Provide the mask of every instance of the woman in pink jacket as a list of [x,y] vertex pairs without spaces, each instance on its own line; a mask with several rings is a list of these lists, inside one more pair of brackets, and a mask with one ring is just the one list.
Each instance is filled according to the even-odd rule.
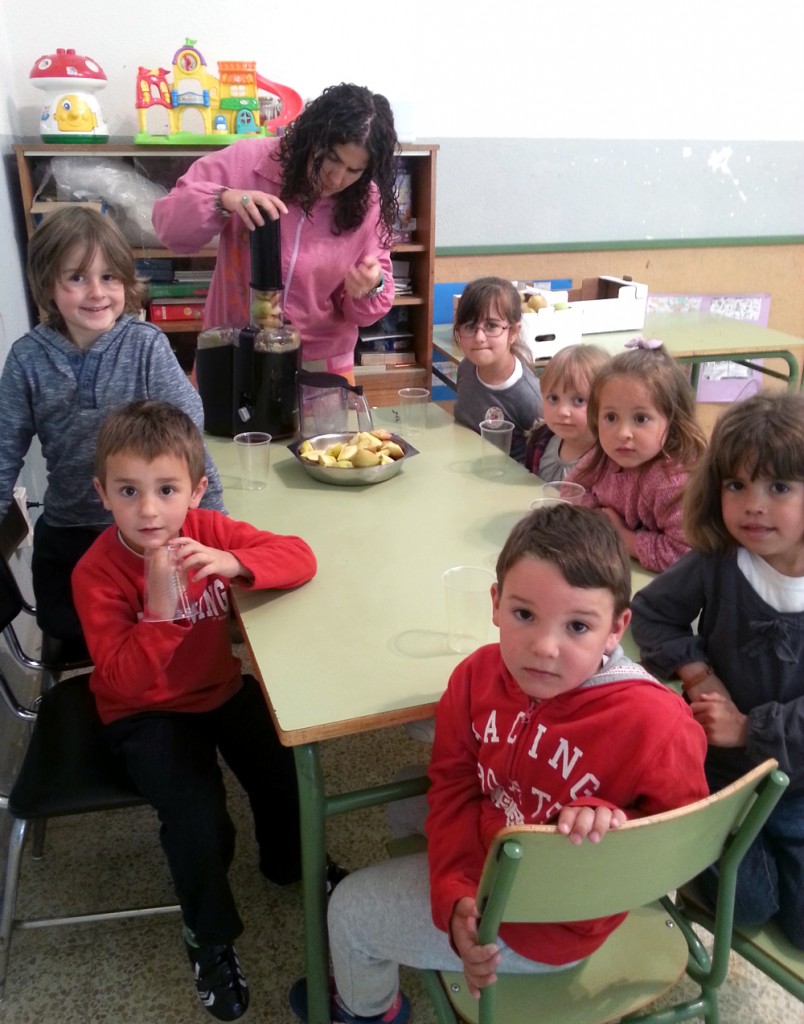
[[303,366],[353,376],[357,328],[375,323],[390,310],[394,295],[390,250],[397,207],[395,183],[397,138],[390,106],[385,97],[358,86],[344,83],[327,88],[318,98],[310,102],[281,138],[251,138],[201,157],[191,166],[168,195],[154,203],[153,225],[162,243],[177,253],[195,252],[219,234],[218,257],[205,309],[204,326],[249,324],[250,232],[269,219],[281,218],[281,247],[285,318],[301,332]]

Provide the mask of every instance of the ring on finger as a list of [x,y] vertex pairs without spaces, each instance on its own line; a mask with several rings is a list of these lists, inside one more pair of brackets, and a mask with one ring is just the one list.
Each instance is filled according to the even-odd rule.
[[250,201],[250,198],[248,194],[244,194],[241,198],[241,204],[244,206],[248,205]]

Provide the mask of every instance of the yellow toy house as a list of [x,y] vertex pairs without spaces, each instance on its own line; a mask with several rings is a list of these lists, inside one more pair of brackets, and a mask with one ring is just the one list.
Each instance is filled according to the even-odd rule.
[[266,135],[266,129],[259,124],[258,76],[255,62],[231,61],[218,63],[218,78],[208,72],[204,57],[195,45],[195,40],[187,38],[172,58],[172,85],[168,80],[169,70],[162,68],[149,69],[141,66],[138,71],[136,105],[139,127],[135,143],[185,144],[210,141],[208,137],[214,135],[217,141],[228,142],[251,135]]

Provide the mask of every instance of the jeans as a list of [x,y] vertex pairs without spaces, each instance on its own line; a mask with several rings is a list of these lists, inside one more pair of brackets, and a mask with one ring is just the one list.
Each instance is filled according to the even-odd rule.
[[281,885],[300,879],[300,834],[297,787],[293,752],[279,743],[261,688],[253,677],[245,676],[242,689],[219,708],[203,713],[147,712],[114,721],[106,729],[112,748],[125,758],[127,769],[142,794],[157,811],[160,822],[160,836],[186,924],[202,944],[230,943],[243,929],[227,876],[235,848],[235,829],[226,807],[226,792],[217,757],[219,751],[250,798],[262,873]]
[[[747,927],[761,926],[773,919],[777,920],[788,940],[799,949],[804,950],[804,796],[794,795],[780,800],[757,838],[747,852],[738,871],[735,901],[735,923]],[[697,878],[700,888],[712,906],[716,903],[719,872],[715,865]]]
[[31,567],[34,596],[37,612],[37,622],[41,630],[48,635],[62,641],[83,641],[83,632],[73,603],[71,576],[74,567],[105,527],[55,527],[48,524],[41,515],[34,526],[34,542]]

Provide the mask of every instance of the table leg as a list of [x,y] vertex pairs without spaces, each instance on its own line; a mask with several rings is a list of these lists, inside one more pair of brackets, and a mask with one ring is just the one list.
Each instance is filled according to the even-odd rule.
[[302,847],[302,882],[305,959],[308,1001],[308,1024],[329,1024],[328,948],[326,916],[326,841],[325,822],[326,816],[324,786],[317,744],[313,743],[294,747],[299,794]]

